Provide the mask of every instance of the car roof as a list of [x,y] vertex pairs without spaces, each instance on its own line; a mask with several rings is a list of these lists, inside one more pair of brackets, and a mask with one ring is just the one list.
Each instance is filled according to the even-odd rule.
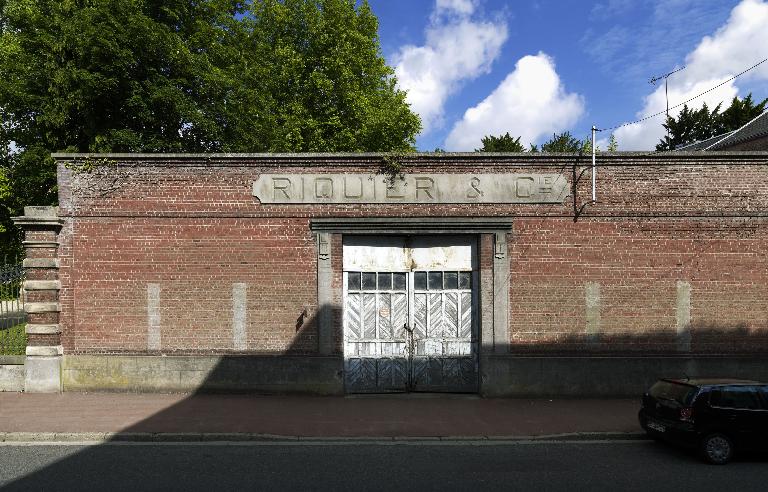
[[675,378],[664,378],[665,381],[693,386],[708,386],[731,385],[767,385],[768,383],[763,383],[758,381],[750,380],[726,378],[693,378],[689,379]]

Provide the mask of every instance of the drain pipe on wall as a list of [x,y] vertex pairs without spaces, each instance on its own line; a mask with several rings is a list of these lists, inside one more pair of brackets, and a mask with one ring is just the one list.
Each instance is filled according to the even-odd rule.
[[595,139],[597,128],[593,125],[591,129],[591,135],[592,143],[591,141],[592,153],[592,201],[594,204],[596,201],[596,154]]

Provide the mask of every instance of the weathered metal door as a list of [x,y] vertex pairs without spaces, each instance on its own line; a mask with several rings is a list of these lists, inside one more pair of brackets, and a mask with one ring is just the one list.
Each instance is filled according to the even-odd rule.
[[475,241],[470,237],[373,237],[353,236],[344,239],[344,332],[345,384],[347,392],[388,392],[421,391],[471,392],[477,391],[477,358]]

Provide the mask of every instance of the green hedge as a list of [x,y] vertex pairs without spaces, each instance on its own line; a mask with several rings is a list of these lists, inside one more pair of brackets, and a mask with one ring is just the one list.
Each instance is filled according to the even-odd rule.
[[26,351],[27,337],[25,331],[25,323],[21,323],[6,329],[0,329],[0,355],[25,355]]

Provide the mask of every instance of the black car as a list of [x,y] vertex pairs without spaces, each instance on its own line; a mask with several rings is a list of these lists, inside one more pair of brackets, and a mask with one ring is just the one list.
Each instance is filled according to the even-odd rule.
[[660,379],[643,396],[639,417],[640,424],[651,437],[697,448],[704,459],[713,464],[725,464],[731,459],[735,450],[768,450],[768,383],[729,379]]

